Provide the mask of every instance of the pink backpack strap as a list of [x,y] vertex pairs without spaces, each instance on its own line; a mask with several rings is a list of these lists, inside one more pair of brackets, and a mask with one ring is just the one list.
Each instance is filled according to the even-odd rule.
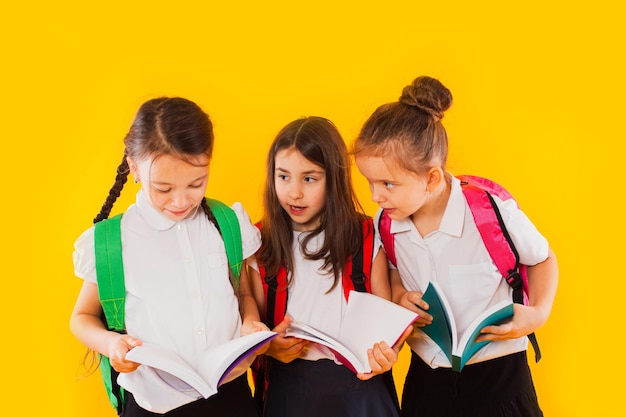
[[385,213],[387,212],[382,211],[379,220],[378,228],[383,247],[388,260],[395,266],[397,267],[394,245],[394,237],[391,233],[391,218]]
[[[518,255],[505,228],[502,227],[503,222],[492,198],[488,192],[482,189],[472,185],[462,183],[462,190],[470,208],[476,225],[484,243],[492,259],[500,272],[509,284],[515,284],[513,273],[517,274],[519,264]],[[523,285],[519,276],[520,280],[519,285]]]
[[[528,305],[528,285],[525,265],[520,265],[519,256],[501,217],[500,212],[493,198],[487,189],[494,189],[494,193],[498,191],[492,187],[500,187],[502,194],[495,194],[506,198],[512,198],[506,190],[487,179],[483,184],[480,177],[461,176],[462,191],[467,201],[476,225],[487,250],[503,277],[513,289],[513,298],[514,302]],[[541,352],[534,332],[527,336],[535,352],[535,362],[539,361],[541,357]]]
[[503,187],[497,183],[493,181],[486,178],[472,175],[459,175],[457,177],[463,185],[467,184],[486,191],[493,195],[497,196],[502,200],[514,199],[512,195]]

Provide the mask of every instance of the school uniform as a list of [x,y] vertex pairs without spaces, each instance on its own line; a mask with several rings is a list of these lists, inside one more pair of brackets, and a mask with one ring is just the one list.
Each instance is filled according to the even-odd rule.
[[[223,241],[218,231],[199,207],[193,215],[181,221],[173,221],[165,217],[151,206],[141,190],[137,195],[136,201],[124,214],[121,221],[122,249],[126,290],[125,321],[127,333],[140,340],[173,349],[192,367],[198,367],[200,352],[239,336],[241,325],[238,300],[229,279],[229,268]],[[137,404],[139,408],[154,413],[163,413],[196,401],[198,397],[197,393],[175,384],[171,379],[147,366],[140,366],[136,371],[119,374],[118,383],[131,394],[130,404]],[[231,383],[236,389],[226,389],[228,396],[237,400],[221,404],[219,392],[212,401],[200,401],[212,406],[201,407],[206,415],[221,415],[256,416],[248,385],[238,380]],[[74,255],[75,275],[96,284],[93,226],[76,239]],[[254,254],[260,246],[260,233],[250,222],[248,215],[240,204],[236,203],[233,207],[240,223],[244,259]],[[213,410],[215,414],[207,414],[207,409]]]
[[[489,343],[470,360],[460,374],[451,370],[451,364],[439,346],[421,331],[415,331],[407,341],[413,352],[411,365],[405,383],[402,402],[403,416],[452,416],[471,415],[499,416],[501,410],[513,408],[527,410],[515,415],[541,416],[526,359],[527,337]],[[422,238],[410,219],[392,220],[390,229],[395,238],[395,252],[398,271],[406,290],[424,292],[430,280],[438,282],[450,303],[460,336],[478,314],[501,300],[512,300],[512,289],[505,281],[487,252],[461,189],[460,181],[453,177],[450,196],[439,229]],[[513,242],[519,253],[521,263],[529,266],[537,264],[547,259],[549,249],[547,241],[512,200],[503,201],[494,197]],[[378,211],[375,220],[377,226],[382,211]]]
[[[268,384],[264,404],[264,417],[316,417],[320,416],[355,417],[398,417],[397,397],[390,390],[386,380],[390,375],[379,375],[367,381],[360,381],[353,372],[340,364],[330,349],[320,345],[310,343],[301,357],[289,363],[283,363],[271,357],[268,375]],[[323,260],[314,261],[305,259],[300,244],[307,232],[294,232],[292,249],[294,256],[293,279],[288,289],[287,313],[294,320],[309,324],[332,337],[338,337],[342,317],[347,305],[342,286],[341,281],[331,290],[335,275],[321,270]],[[309,241],[308,251],[313,251],[322,246],[324,239],[324,232]],[[380,248],[380,242],[375,242],[374,258]]]

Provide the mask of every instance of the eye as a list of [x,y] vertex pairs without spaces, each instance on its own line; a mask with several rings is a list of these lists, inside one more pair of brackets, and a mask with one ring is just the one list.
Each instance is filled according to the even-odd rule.
[[165,194],[166,193],[170,192],[171,190],[171,188],[165,189],[160,189],[156,187],[153,187],[156,192]]
[[202,187],[203,183],[198,183],[200,184],[190,184],[189,187],[195,189]]
[[304,178],[304,181],[307,182],[313,182],[317,181],[317,178],[309,176],[308,176]]
[[393,189],[395,186],[395,184],[389,182],[385,182],[383,183],[385,188],[389,189]]
[[289,177],[287,176],[289,175],[283,174],[277,174],[277,178],[283,181],[287,181]]

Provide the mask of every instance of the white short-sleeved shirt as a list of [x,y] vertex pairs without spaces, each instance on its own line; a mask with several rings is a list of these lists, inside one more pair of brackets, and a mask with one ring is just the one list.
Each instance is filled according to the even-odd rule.
[[[460,181],[453,177],[451,193],[439,229],[422,238],[410,218],[391,221],[391,231],[395,236],[395,252],[398,270],[405,288],[410,291],[424,292],[431,280],[439,283],[451,305],[460,336],[475,317],[485,309],[503,300],[512,298],[512,289],[505,281],[492,260],[482,240],[462,191]],[[503,201],[494,197],[508,231],[519,254],[521,264],[535,265],[547,259],[549,247],[547,241],[512,200]],[[410,347],[431,367],[450,367],[449,361],[439,347],[421,331],[416,331],[408,340]],[[527,337],[491,343],[479,351],[467,364],[479,362],[525,350],[527,346]],[[376,227],[382,211],[378,210],[375,220]]]
[[[200,353],[209,348],[239,336],[241,325],[238,301],[229,279],[229,268],[224,245],[219,233],[201,209],[187,219],[176,222],[165,217],[151,206],[141,190],[137,195],[136,204],[131,205],[122,217],[121,226],[126,295],[125,318],[127,333],[145,342],[151,342],[174,350],[193,367],[197,366]],[[129,391],[135,393],[136,387],[155,386],[155,391],[135,400],[149,411],[158,399],[150,396],[169,397],[174,401],[180,396],[181,405],[195,399],[181,393],[163,382],[147,367],[141,366],[134,372],[121,374],[117,382]],[[73,256],[76,276],[96,284],[93,226],[76,239]],[[232,206],[240,223],[244,259],[253,255],[260,246],[260,232],[252,224],[241,204],[237,203]]]
[[[293,232],[293,238],[292,249],[294,257],[294,275],[288,290],[287,314],[291,316],[293,320],[308,324],[333,337],[338,337],[342,319],[347,305],[341,281],[328,293],[334,282],[334,275],[321,269],[323,264],[323,260],[311,260],[305,259],[299,242],[306,236],[307,232]],[[330,359],[335,360],[335,356],[330,350],[323,346],[311,343],[301,358],[307,360]],[[323,245],[325,233],[323,232],[309,241],[308,246],[309,251],[313,252]],[[381,245],[379,240],[375,239],[372,262],[380,249]]]

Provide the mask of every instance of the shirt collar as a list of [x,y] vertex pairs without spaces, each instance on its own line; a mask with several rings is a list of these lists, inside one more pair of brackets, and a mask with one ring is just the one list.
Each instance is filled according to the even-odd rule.
[[[451,191],[447,205],[439,227],[438,231],[452,236],[459,237],[461,236],[465,219],[465,199],[463,195],[459,179],[452,175]],[[392,220],[390,230],[392,234],[409,231],[411,228],[412,221],[410,217],[397,220]]]
[[[173,228],[178,222],[167,218],[153,207],[148,200],[142,188],[136,195],[136,205],[139,213],[150,226],[155,229],[160,231],[164,231]],[[198,211],[198,206],[195,211],[188,219],[195,217]]]
[[455,237],[460,237],[462,233],[465,220],[465,213],[466,203],[465,198],[462,192],[460,180],[452,175],[451,191],[444,215],[440,224],[439,231]]

